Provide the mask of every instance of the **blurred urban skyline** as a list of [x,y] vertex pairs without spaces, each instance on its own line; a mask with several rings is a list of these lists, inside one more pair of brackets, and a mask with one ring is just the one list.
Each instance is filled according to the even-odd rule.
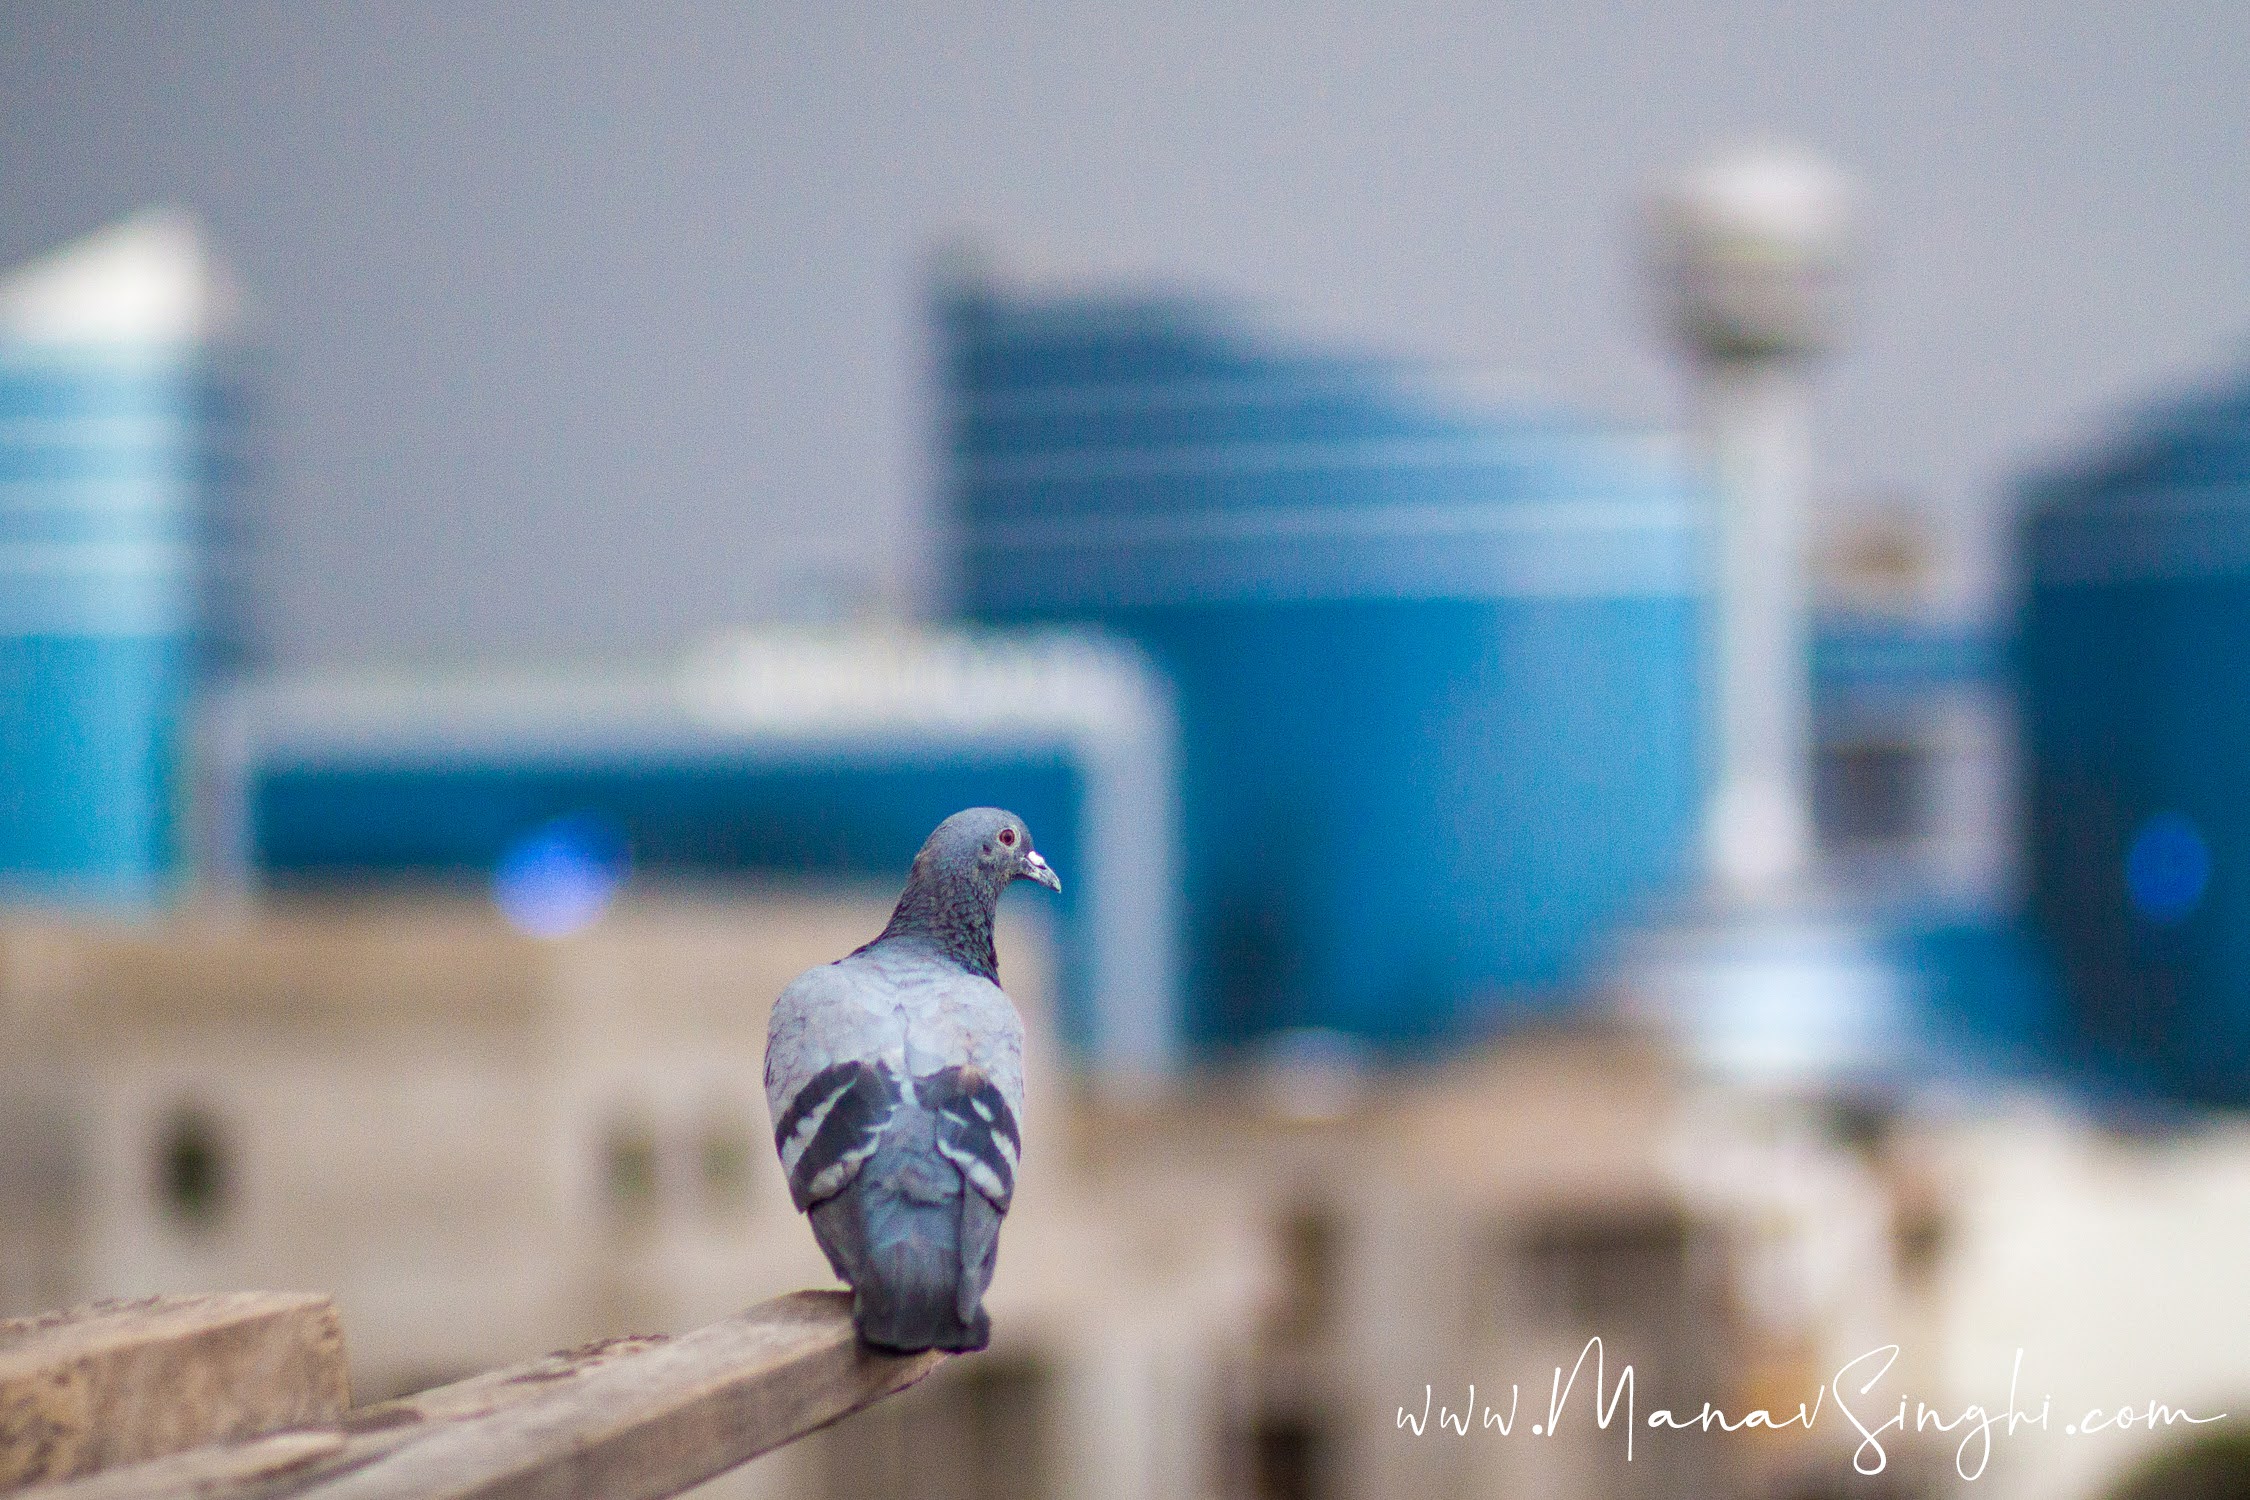
[[1664,3],[1632,15],[1420,8],[1406,14],[901,8],[875,21],[804,7],[551,8],[308,10],[265,4],[114,11],[25,3],[0,16],[0,264],[25,258],[154,200],[195,211],[250,293],[248,343],[259,366],[257,630],[277,664],[649,649],[737,622],[838,606],[934,606],[939,577],[928,253],[963,232],[1033,272],[1194,285],[1248,296],[1314,337],[1486,368],[1602,418],[1677,426],[1685,399],[1641,269],[1640,203],[1660,178],[1729,139],[1786,137],[1835,157],[1861,184],[1866,242],[1853,322],[1820,388],[1819,492],[1999,505],[2014,477],[2140,397],[2230,362],[2242,347],[2250,178],[2230,170],[2250,68],[2250,20],[2226,5],[1824,7]]
[[[1570,1361],[1598,1333],[1667,1409],[1750,1409],[1895,1346],[1897,1390],[1987,1411],[2013,1361],[2057,1402],[2151,1400],[2148,1430],[2026,1435],[1973,1493],[2074,1500],[2172,1491],[2153,1408],[2244,1412],[2250,1200],[2250,813],[2235,770],[2250,753],[2250,251],[2239,141],[2250,23],[2218,8],[1659,5],[1635,15],[902,11],[853,25],[806,8],[9,8],[1,22],[0,534],[0,1314],[191,1286],[317,1286],[345,1309],[360,1394],[405,1390],[623,1329],[679,1328],[822,1274],[762,1131],[758,1062],[774,993],[875,930],[910,852],[944,811],[989,800],[1025,816],[1069,894],[1005,909],[998,949],[1027,1023],[1027,1172],[987,1356],[704,1494],[1327,1497],[1869,1494],[1847,1427],[1682,1436],[1627,1467],[1592,1429],[1542,1444],[1411,1442],[1391,1412]],[[1859,212],[1840,351],[1824,359],[1836,196],[1824,159],[1849,173]],[[1650,266],[1651,191],[1701,162],[1668,214],[1678,350]],[[1964,1494],[1919,1425],[1883,1495]],[[249,314],[239,361],[199,335],[238,292]],[[867,613],[865,628],[757,629],[760,621]]]

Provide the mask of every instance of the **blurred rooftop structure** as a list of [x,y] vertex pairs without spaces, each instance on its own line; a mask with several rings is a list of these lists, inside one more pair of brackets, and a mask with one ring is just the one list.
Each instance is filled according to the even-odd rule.
[[2250,637],[2250,380],[2239,370],[2194,393],[2153,406],[2026,483],[2024,676],[2032,910],[2066,980],[2073,1038],[2080,1051],[2133,1090],[2237,1107],[2250,1103],[2250,823],[2242,769],[2250,760],[2250,699],[2241,688]]

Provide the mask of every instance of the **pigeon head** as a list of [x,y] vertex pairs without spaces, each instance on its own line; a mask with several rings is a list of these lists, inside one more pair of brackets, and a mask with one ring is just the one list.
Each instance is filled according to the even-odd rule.
[[971,808],[948,817],[930,836],[915,859],[911,880],[930,876],[989,886],[995,896],[1015,879],[1028,879],[1059,893],[1060,879],[1035,849],[1027,826],[1013,814],[997,808]]
[[1019,817],[997,808],[972,808],[949,817],[930,835],[913,861],[905,889],[879,942],[916,943],[933,948],[972,971],[996,980],[997,966],[991,928],[999,896],[1013,880],[1028,879],[1059,893],[1060,879],[1035,849],[1028,829]]

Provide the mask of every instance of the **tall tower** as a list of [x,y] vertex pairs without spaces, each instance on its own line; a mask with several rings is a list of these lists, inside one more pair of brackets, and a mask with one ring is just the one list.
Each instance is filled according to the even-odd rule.
[[1813,856],[1807,552],[1807,374],[1834,334],[1848,239],[1851,195],[1842,177],[1815,157],[1769,147],[1724,155],[1688,173],[1660,195],[1655,206],[1656,272],[1668,300],[1672,329],[1692,359],[1700,426],[1716,500],[1714,588],[1706,678],[1709,778],[1703,823],[1707,868],[1716,892],[1738,902],[1765,903],[1800,887]]

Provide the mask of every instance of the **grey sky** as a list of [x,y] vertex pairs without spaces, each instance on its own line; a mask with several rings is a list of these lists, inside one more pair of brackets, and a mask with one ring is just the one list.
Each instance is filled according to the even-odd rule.
[[0,9],[0,258],[12,260],[156,199],[199,211],[259,309],[269,469],[262,616],[283,663],[649,648],[789,606],[813,581],[865,576],[877,597],[920,598],[930,575],[921,257],[951,231],[983,234],[1001,259],[1155,276],[1263,301],[1278,321],[1378,349],[1506,369],[1570,404],[1632,422],[1668,421],[1679,408],[1673,371],[1650,327],[1632,239],[1642,189],[1712,144],[1775,135],[1826,151],[1865,184],[1871,246],[1854,336],[1824,383],[1821,469],[1828,488],[1976,501],[2118,402],[2236,361],[2250,348],[2250,7],[2219,4],[1652,3],[1638,6],[833,6],[93,5],[15,1]]

